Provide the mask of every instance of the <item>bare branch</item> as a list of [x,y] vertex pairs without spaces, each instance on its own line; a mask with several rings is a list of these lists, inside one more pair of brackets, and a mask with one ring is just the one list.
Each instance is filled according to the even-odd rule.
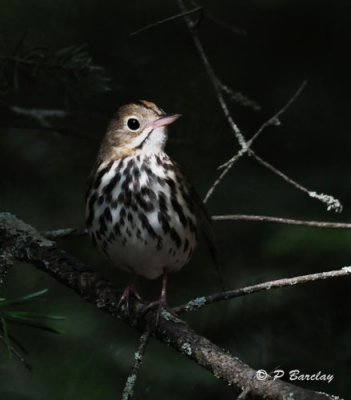
[[10,254],[18,260],[31,263],[41,270],[49,274],[58,281],[66,285],[87,301],[114,317],[122,320],[131,326],[142,331],[153,328],[152,334],[160,341],[166,343],[175,349],[229,384],[240,390],[247,389],[253,396],[273,400],[285,400],[292,396],[295,400],[331,400],[332,396],[300,388],[289,383],[268,377],[266,381],[259,381],[256,377],[256,371],[231,354],[195,332],[183,321],[163,310],[161,313],[158,325],[154,327],[157,310],[151,310],[146,314],[139,311],[144,308],[144,304],[136,300],[130,305],[129,312],[124,308],[117,308],[119,294],[116,289],[111,283],[92,271],[87,266],[76,260],[66,252],[57,248],[53,242],[46,239],[38,233],[35,229],[7,213],[0,213],[0,254]]
[[147,25],[137,30],[130,33],[130,36],[133,36],[163,24],[180,18],[188,15],[193,14],[202,10],[202,7],[198,6],[195,6],[197,7],[191,10],[176,14],[166,18]]
[[197,310],[209,304],[212,304],[221,301],[227,300],[262,291],[267,291],[273,289],[281,288],[289,286],[293,286],[310,282],[335,278],[349,276],[351,276],[351,267],[347,266],[337,270],[306,275],[289,278],[285,278],[266,282],[237,289],[200,297],[194,299],[183,305],[174,308],[174,311],[178,314]]
[[251,145],[257,138],[262,132],[266,128],[271,125],[280,125],[280,121],[279,119],[282,114],[286,112],[288,108],[292,105],[301,93],[307,84],[307,80],[303,81],[303,82],[295,93],[281,109],[272,117],[262,124],[261,126],[248,142],[248,146],[252,146]]
[[327,209],[328,211],[332,210],[336,212],[341,213],[343,207],[339,200],[330,195],[315,192],[309,190],[295,181],[290,178],[285,174],[264,160],[251,150],[250,154],[256,161],[277,175],[285,181],[297,189],[306,193],[311,197],[319,200],[327,205]]
[[[210,20],[219,26],[225,29],[230,31],[235,34],[240,35],[246,35],[247,33],[245,30],[235,27],[225,22],[221,19],[208,12],[209,11],[205,10],[204,9],[206,18]],[[202,7],[195,1],[191,1],[191,4],[198,7]]]
[[[184,18],[196,48],[200,56],[211,83],[214,89],[218,100],[229,124],[235,135],[241,147],[246,147],[246,142],[244,137],[239,128],[234,121],[230,114],[228,107],[224,98],[223,93],[220,87],[218,78],[205,52],[202,44],[196,32],[193,28],[193,22],[189,15],[186,15]],[[185,6],[183,0],[177,0],[178,5],[182,12],[182,13],[186,13],[188,11]]]
[[204,203],[208,203],[207,202],[213,193],[214,191],[224,178],[230,170],[235,163],[247,152],[246,148],[241,148],[238,152],[232,159],[231,163],[227,165],[216,180],[211,186],[207,193],[206,194],[204,199]]
[[248,394],[249,394],[249,388],[247,388],[243,390],[239,395],[236,400],[244,400],[246,399]]
[[[139,33],[155,26],[183,16],[184,18],[196,48],[200,56],[223,112],[241,148],[238,152],[219,168],[225,168],[224,170],[212,185],[208,191],[204,199],[205,204],[209,199],[214,191],[229,171],[236,161],[246,154],[254,155],[261,163],[267,167],[268,163],[265,163],[263,159],[255,155],[251,148],[252,144],[258,137],[269,125],[280,125],[279,118],[292,104],[300,94],[308,82],[304,81],[295,93],[282,108],[269,119],[261,125],[257,132],[247,141],[231,115],[223,94],[227,93],[233,98],[237,99],[238,95],[220,81],[213,68],[209,60],[195,28],[195,24],[190,15],[202,8],[198,7],[192,10],[187,10],[183,0],[177,0],[181,13],[151,24],[131,34]],[[327,209],[339,212],[343,209],[340,202],[332,196],[308,191],[306,188],[305,192],[311,197],[316,198],[327,204]],[[285,180],[297,188],[303,190],[301,186],[274,167],[270,166],[271,171],[278,173],[281,177],[285,176]],[[257,110],[259,107],[254,102],[250,101],[240,94],[239,98],[240,102]],[[209,17],[215,20],[215,18]]]
[[92,135],[74,130],[54,126],[50,127],[46,127],[39,125],[31,124],[31,126],[28,126],[23,123],[13,122],[6,124],[0,123],[0,128],[11,129],[21,129],[31,131],[29,130],[41,131],[45,131],[62,134],[61,135],[78,137],[84,139],[96,141],[99,141],[100,139]]
[[[213,193],[216,188],[221,182],[232,166],[246,153],[253,154],[252,150],[250,148],[252,144],[266,127],[273,124],[277,124],[279,118],[290,106],[296,99],[308,82],[305,80],[296,92],[288,101],[285,106],[280,109],[276,114],[264,123],[248,142],[246,140],[243,134],[232,118],[223,94],[223,85],[217,76],[207,56],[197,33],[193,28],[193,24],[189,15],[185,15],[184,18],[197,50],[201,58],[211,83],[215,91],[216,96],[221,106],[223,112],[241,148],[231,159],[219,167],[225,169],[216,180],[210,188],[203,201],[206,203]],[[328,210],[333,208],[337,210],[337,204],[333,202],[334,198],[329,197],[324,202],[329,201],[328,206]],[[183,14],[187,12],[183,0],[177,0],[179,6]],[[294,182],[296,188],[298,184]]]
[[205,10],[205,15],[207,19],[211,20],[213,22],[217,25],[235,34],[244,36],[247,35],[247,32],[243,29],[235,27],[227,23],[221,19],[206,11]]
[[[323,221],[303,220],[289,219],[291,218],[276,217],[260,215],[233,214],[229,215],[215,215],[211,217],[213,221],[248,221],[272,223],[301,226],[320,228],[351,229],[351,223],[335,222]],[[40,232],[45,238],[53,241],[73,236],[83,236],[87,234],[87,230],[80,228],[61,228],[63,229],[49,230]],[[1,270],[1,258],[0,260],[0,272]]]
[[347,229],[351,229],[351,223],[343,223],[333,222],[319,221],[303,220],[299,220],[287,218],[266,216],[262,215],[253,215],[237,214],[232,215],[216,215],[211,217],[215,221],[249,221],[262,222],[283,224],[319,228],[328,228]]
[[12,112],[21,116],[29,117],[37,121],[40,126],[44,127],[53,128],[48,120],[48,118],[67,118],[68,112],[64,110],[56,109],[52,109],[30,108],[25,108],[13,105],[9,108]]
[[240,92],[237,91],[233,91],[233,90],[218,79],[218,83],[222,90],[224,92],[228,95],[229,95],[230,99],[241,105],[241,106],[248,107],[255,111],[260,111],[261,107],[258,103],[244,95]]
[[205,204],[236,161],[246,154],[251,155],[264,166],[281,177],[296,188],[303,191],[313,198],[315,198],[325,203],[328,211],[333,210],[336,212],[342,212],[342,205],[339,200],[330,195],[310,191],[291,179],[280,171],[256,155],[251,149],[253,143],[268,126],[280,124],[279,117],[290,107],[300,94],[308,82],[304,81],[295,93],[281,109],[276,113],[270,119],[263,123],[256,133],[252,136],[250,140],[246,141],[244,135],[234,121],[231,115],[223,94],[225,92],[227,92],[226,88],[221,82],[217,76],[205,52],[204,48],[194,27],[193,21],[189,15],[183,0],[177,0],[178,6],[184,15],[184,19],[186,23],[196,48],[200,56],[223,112],[240,146],[240,150],[224,164],[218,168],[225,168],[224,170],[212,185],[204,198]]
[[[66,110],[56,109],[28,108],[21,107],[14,105],[10,106],[6,103],[0,100],[0,103],[4,106],[2,107],[11,117],[1,121],[0,128],[34,130],[38,130],[54,132],[64,135],[77,137],[90,140],[98,141],[100,138],[83,130],[69,128],[65,126],[57,126],[57,123],[51,123],[50,119],[54,118],[62,121],[66,120],[71,121],[72,118],[86,120],[87,116],[86,113],[77,111],[73,112],[67,112]],[[94,113],[89,113],[89,120],[97,123],[106,125],[107,121],[105,116]],[[73,123],[65,124],[71,126]]]
[[294,94],[281,109],[277,111],[274,115],[264,122],[256,132],[246,144],[244,153],[238,155],[240,151],[231,158],[225,163],[219,166],[219,169],[225,168],[232,165],[233,161],[234,163],[239,156],[239,158],[246,153],[252,154],[252,150],[249,152],[250,149],[253,143],[264,130],[269,126],[276,125],[274,126],[280,125],[279,117],[290,107],[300,94],[303,90],[307,83],[305,80]]
[[55,240],[62,239],[67,237],[76,236],[83,236],[87,234],[87,229],[75,228],[65,228],[61,229],[51,230],[46,231],[42,231],[41,234],[43,236],[47,239],[51,240]]
[[31,367],[21,355],[16,349],[16,348],[9,344],[7,340],[0,334],[0,340],[4,345],[4,346],[8,347],[10,352],[29,370],[31,370]]
[[122,400],[130,400],[133,398],[135,383],[136,383],[137,375],[139,371],[143,361],[145,352],[151,333],[151,332],[148,328],[141,336],[139,342],[139,346],[134,356],[134,363],[130,374],[127,379],[122,395]]

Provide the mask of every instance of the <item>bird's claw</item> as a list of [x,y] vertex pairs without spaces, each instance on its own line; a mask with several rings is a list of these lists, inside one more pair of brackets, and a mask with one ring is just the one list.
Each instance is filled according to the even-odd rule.
[[125,303],[125,306],[128,314],[130,314],[130,310],[129,301],[130,297],[132,296],[138,300],[140,301],[142,300],[134,285],[135,284],[129,284],[124,290],[117,305],[117,309],[120,310]]

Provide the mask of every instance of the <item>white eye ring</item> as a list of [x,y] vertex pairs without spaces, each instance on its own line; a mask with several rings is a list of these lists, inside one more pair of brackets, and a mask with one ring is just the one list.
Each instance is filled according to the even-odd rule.
[[141,124],[140,123],[138,118],[134,116],[129,116],[127,120],[127,126],[129,130],[133,131],[137,131],[140,127]]

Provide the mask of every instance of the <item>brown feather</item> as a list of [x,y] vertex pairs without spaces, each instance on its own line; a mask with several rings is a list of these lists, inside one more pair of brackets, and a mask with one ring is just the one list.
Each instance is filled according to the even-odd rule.
[[222,290],[225,290],[225,286],[222,271],[221,265],[219,261],[217,247],[215,243],[215,239],[212,220],[202,200],[198,194],[196,190],[181,172],[178,165],[174,162],[178,177],[180,176],[186,187],[193,205],[195,214],[197,219],[199,233],[201,233],[209,250],[212,259],[218,275],[220,285]]

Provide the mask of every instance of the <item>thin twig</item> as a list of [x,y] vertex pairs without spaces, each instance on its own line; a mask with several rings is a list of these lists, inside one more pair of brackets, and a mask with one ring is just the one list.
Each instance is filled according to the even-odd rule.
[[248,107],[257,112],[261,110],[261,106],[255,101],[242,94],[241,92],[235,91],[218,79],[218,83],[223,91],[224,92],[229,96],[232,101],[234,101],[244,107]]
[[146,348],[150,338],[151,330],[147,329],[141,336],[139,342],[139,346],[134,356],[134,363],[131,372],[128,377],[122,394],[122,400],[132,400],[134,393],[134,389],[137,377],[139,371],[143,361]]
[[63,228],[61,229],[42,231],[41,233],[44,237],[50,240],[55,240],[62,239],[67,237],[76,236],[82,236],[87,234],[87,229],[75,228]]
[[235,163],[240,159],[242,155],[246,153],[246,149],[243,148],[238,151],[238,153],[232,158],[232,162],[226,166],[226,167],[212,185],[206,194],[204,199],[204,203],[208,203],[207,202],[213,193],[216,188],[221,182],[230,170]]
[[328,211],[332,210],[341,214],[343,207],[339,200],[330,195],[311,191],[306,188],[290,178],[285,174],[264,160],[251,150],[250,154],[256,161],[268,169],[288,183],[297,189],[304,192],[308,194],[309,197],[317,199],[326,204],[327,204],[327,209]]
[[[221,106],[223,112],[241,148],[230,160],[220,167],[225,169],[216,180],[207,193],[204,199],[205,204],[213,193],[215,189],[221,182],[226,175],[237,160],[241,158],[245,154],[251,152],[250,147],[254,141],[266,127],[277,122],[280,115],[283,114],[296,99],[308,82],[304,81],[297,91],[281,109],[272,117],[264,123],[247,143],[243,134],[233,119],[231,115],[223,94],[223,88],[221,82],[215,73],[197,33],[193,28],[193,24],[191,19],[187,14],[184,18],[197,50],[200,56],[213,87],[217,98]],[[185,6],[183,0],[177,0],[179,7],[184,14],[187,10]]]
[[88,140],[97,141],[101,140],[98,137],[85,133],[80,132],[75,130],[71,130],[66,128],[54,127],[45,127],[41,125],[25,126],[24,124],[16,123],[0,124],[0,129],[15,129],[33,131],[46,131],[56,133],[63,135],[72,137],[76,137]]
[[243,390],[239,395],[236,400],[244,400],[246,399],[248,394],[249,394],[250,390],[251,389],[247,388]]
[[[210,188],[205,196],[204,201],[206,203],[236,161],[246,154],[252,155],[255,159],[267,168],[281,177],[296,188],[305,192],[311,197],[319,200],[327,205],[327,210],[333,210],[336,212],[342,212],[342,205],[339,200],[330,195],[316,192],[310,191],[291,179],[276,168],[256,155],[251,149],[253,143],[264,130],[266,128],[271,125],[276,125],[280,123],[279,118],[294,102],[307,84],[307,80],[303,82],[295,93],[282,108],[263,124],[261,126],[256,133],[252,136],[250,140],[246,141],[244,135],[234,121],[229,111],[224,95],[223,85],[215,73],[197,33],[190,15],[183,15],[196,48],[201,58],[211,83],[214,88],[216,96],[221,106],[223,112],[240,146],[240,150],[224,164],[218,168],[226,168],[215,181]],[[183,0],[176,0],[180,9],[184,14],[188,11]]]
[[[291,218],[276,217],[261,215],[233,214],[228,215],[215,215],[211,217],[213,221],[250,221],[257,222],[276,223],[281,224],[320,228],[349,229],[351,229],[351,223],[335,222],[325,221],[303,220],[289,219]],[[41,234],[46,238],[50,240],[58,240],[73,236],[83,236],[87,234],[87,230],[79,228],[63,228],[61,229],[42,231]]]
[[351,267],[347,266],[337,270],[299,276],[291,278],[285,278],[266,282],[241,288],[196,298],[180,306],[174,308],[173,310],[176,314],[197,310],[209,304],[212,304],[221,301],[227,300],[262,291],[280,288],[322,280],[323,280],[351,275]]
[[[306,84],[306,82],[303,83],[295,94],[289,100],[286,105],[277,112],[274,116],[264,123],[260,129],[255,133],[251,139],[247,142],[243,134],[232,118],[223,94],[223,90],[221,82],[217,76],[209,60],[197,33],[193,28],[193,24],[191,19],[189,16],[185,16],[184,18],[197,50],[201,58],[211,83],[214,88],[216,96],[220,104],[224,114],[241,148],[236,155],[229,160],[223,167],[226,168],[217,179],[206,194],[204,201],[206,203],[214,191],[236,161],[249,151],[250,147],[255,139],[258,137],[264,128],[273,123],[273,121],[277,121],[279,116],[289,108],[289,107],[295,100],[301,92]],[[177,0],[179,7],[183,13],[187,11],[183,0]]]
[[[245,147],[244,146],[245,151],[240,156],[240,157],[246,153],[251,149],[253,143],[258,137],[268,126],[275,125],[279,125],[280,123],[279,118],[282,114],[288,110],[288,109],[298,97],[300,95],[307,83],[306,79],[299,87],[292,97],[288,100],[286,104],[280,109],[271,117],[263,123],[253,136],[248,140]],[[220,169],[225,168],[230,165],[238,158],[239,152],[226,162],[218,167]]]
[[51,124],[48,120],[48,118],[58,118],[63,119],[68,117],[68,113],[66,110],[56,109],[52,109],[30,108],[26,108],[15,105],[10,107],[10,111],[20,116],[28,117],[37,121],[39,124],[41,126],[49,128],[52,128]]
[[202,10],[202,7],[198,6],[197,7],[191,10],[176,14],[166,18],[147,25],[137,30],[130,33],[130,36],[133,36],[145,31],[151,29],[160,25],[180,18],[197,12]]
[[[217,167],[220,169],[225,168],[223,172],[219,176],[211,186],[206,195],[204,199],[204,203],[206,203],[213,193],[216,188],[227,174],[233,166],[240,158],[246,154],[252,155],[257,157],[251,148],[253,143],[261,133],[264,129],[270,125],[276,124],[280,115],[286,111],[289,107],[296,99],[306,85],[307,81],[304,81],[303,83],[296,92],[282,108],[272,117],[266,121],[252,137],[250,140],[243,145],[239,142],[241,146],[240,150],[225,163]],[[276,172],[281,172],[278,170],[272,166]],[[290,181],[295,183],[295,187],[299,188],[297,183]],[[223,85],[219,80],[218,82],[219,85]],[[285,174],[284,176],[289,179]],[[308,192],[307,188],[306,190],[307,194]],[[265,161],[260,158],[263,162]],[[303,188],[302,185],[300,188]]]
[[0,340],[4,345],[4,346],[8,347],[10,351],[20,362],[24,364],[25,367],[29,370],[31,370],[31,366],[30,366],[16,349],[10,344],[8,342],[0,333]]
[[252,146],[251,145],[257,138],[262,132],[266,128],[271,125],[279,125],[280,123],[279,117],[284,113],[286,112],[288,108],[292,105],[299,96],[307,84],[307,80],[304,80],[298,89],[295,93],[281,109],[272,117],[262,124],[260,128],[258,130],[251,138],[248,142],[248,146]]
[[227,23],[221,19],[206,11],[205,14],[206,18],[210,20],[216,24],[217,25],[238,35],[242,35],[243,36],[247,35],[247,32],[244,30],[240,28],[235,27]]
[[[33,109],[16,106],[17,105],[9,106],[7,103],[0,100],[0,102],[4,107],[5,110],[10,114],[11,118],[1,122],[0,124],[0,128],[9,129],[40,130],[55,132],[64,135],[73,136],[90,140],[98,141],[100,138],[84,131],[80,131],[77,129],[71,129],[66,127],[56,126],[48,120],[52,118],[64,120],[68,118],[87,118],[87,114],[83,112],[68,112],[64,110],[56,109],[45,109],[37,108]],[[107,120],[105,116],[95,113],[89,113],[89,118],[101,124],[107,124]]]
[[255,152],[251,152],[251,156],[259,163],[281,178],[295,188],[308,194],[309,190],[305,187],[295,181],[269,163],[258,156]]
[[349,229],[351,229],[351,223],[345,223],[333,222],[321,221],[303,220],[299,220],[287,218],[266,216],[262,215],[253,215],[237,214],[232,215],[218,215],[212,216],[212,220],[217,221],[252,221],[259,222],[276,223],[281,224],[303,226],[307,227],[324,228]]
[[[205,12],[205,17],[213,22],[219,26],[234,33],[238,35],[246,35],[247,33],[246,31],[240,28],[235,27],[229,24],[206,10],[204,10]],[[199,7],[203,7],[200,4],[195,1],[191,1],[190,3],[195,6]]]
[[[193,22],[189,15],[185,15],[184,18],[196,48],[201,58],[212,85],[215,91],[218,100],[220,104],[228,122],[234,133],[241,147],[245,147],[246,143],[245,139],[241,131],[232,118],[221,89],[219,85],[217,76],[206,54],[202,44],[196,32],[193,28]],[[177,0],[178,5],[182,12],[185,13],[188,11],[185,6],[183,0]]]

